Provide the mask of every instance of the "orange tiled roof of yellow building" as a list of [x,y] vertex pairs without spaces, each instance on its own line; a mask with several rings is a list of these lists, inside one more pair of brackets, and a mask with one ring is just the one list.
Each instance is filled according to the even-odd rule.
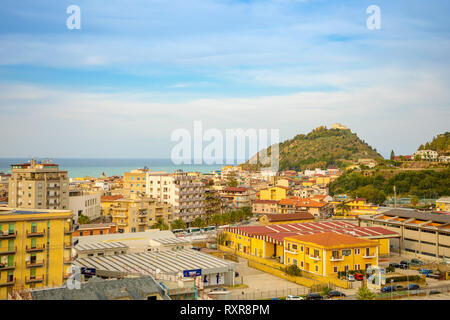
[[360,245],[364,246],[365,245],[377,245],[377,243],[373,241],[355,237],[354,236],[339,234],[335,232],[325,232],[323,233],[318,233],[306,235],[302,235],[294,236],[287,238],[285,240],[294,239],[303,242],[313,243],[325,247],[331,247],[343,245],[354,245],[358,246]]

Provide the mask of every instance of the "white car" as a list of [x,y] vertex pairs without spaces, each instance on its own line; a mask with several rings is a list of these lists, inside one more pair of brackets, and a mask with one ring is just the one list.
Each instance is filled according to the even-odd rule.
[[288,295],[286,298],[286,300],[303,300],[305,299],[299,296],[292,295]]
[[355,279],[353,275],[347,275],[347,280],[351,282],[355,281]]

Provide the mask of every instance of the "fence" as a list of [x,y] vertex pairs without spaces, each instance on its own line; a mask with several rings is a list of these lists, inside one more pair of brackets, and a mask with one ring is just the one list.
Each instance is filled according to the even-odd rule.
[[347,289],[351,288],[351,284],[347,281],[339,279],[336,277],[327,277],[315,274],[302,270],[301,276],[297,277],[289,276],[282,271],[287,266],[278,262],[244,253],[234,249],[233,249],[220,245],[218,247],[219,250],[239,256],[248,260],[249,262],[249,266],[262,271],[270,273],[276,276],[284,278],[290,281],[295,282],[301,285],[310,287],[319,283],[326,285],[331,287],[334,286],[342,288]]
[[296,287],[294,288],[288,288],[272,290],[262,291],[246,292],[248,293],[241,292],[238,290],[240,292],[233,293],[231,299],[234,300],[259,300],[277,298],[283,298],[289,295],[303,296],[309,293],[307,288]]

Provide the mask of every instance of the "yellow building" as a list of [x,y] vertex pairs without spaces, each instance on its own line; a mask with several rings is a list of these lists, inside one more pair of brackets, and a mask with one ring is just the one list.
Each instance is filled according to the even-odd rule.
[[279,186],[276,186],[268,188],[259,190],[259,199],[262,200],[279,200],[286,199],[288,195],[290,189],[289,187]]
[[69,268],[72,262],[72,210],[24,209],[0,208],[0,299],[8,299],[8,294],[12,294],[16,290],[47,287],[61,286],[69,276]]
[[317,176],[315,177],[316,181],[316,184],[321,185],[326,185],[330,184],[331,180],[331,177],[329,176]]
[[338,271],[361,270],[365,270],[369,266],[378,266],[378,243],[374,241],[336,233],[334,232],[325,232],[315,234],[286,237],[284,240],[284,264],[289,265],[293,264],[298,266],[302,270],[325,276],[337,276]]
[[130,198],[124,198],[113,201],[113,204],[109,207],[112,218],[112,222],[116,224],[119,232],[127,233],[132,232],[142,232],[151,228],[161,217],[168,226],[173,222],[173,209],[169,204],[165,204],[148,197],[139,196],[135,194],[130,196]]
[[101,207],[102,215],[105,216],[111,215],[111,206],[114,205],[115,201],[120,199],[125,198],[121,195],[113,195],[109,196],[101,196]]
[[378,207],[377,205],[373,205],[367,202],[366,199],[362,198],[357,198],[346,202],[350,209],[349,214],[352,215],[372,215],[377,213]]
[[436,200],[436,209],[437,211],[450,212],[450,197],[444,197]]
[[125,196],[129,196],[134,193],[138,193],[145,194],[146,192],[146,176],[149,169],[136,169],[124,173],[123,187],[123,191]]

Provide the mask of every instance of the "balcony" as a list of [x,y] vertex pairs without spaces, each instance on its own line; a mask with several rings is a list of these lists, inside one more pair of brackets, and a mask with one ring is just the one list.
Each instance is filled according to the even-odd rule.
[[65,228],[64,230],[64,234],[71,234],[75,231],[73,229],[69,228]]
[[367,259],[371,259],[377,257],[374,255],[364,255],[363,258]]
[[309,255],[309,257],[311,260],[320,261],[321,260],[320,256],[313,256]]
[[26,284],[37,283],[43,282],[44,278],[43,276],[39,277],[33,277],[35,278],[27,277],[25,278],[25,282]]
[[35,261],[29,262],[31,261],[26,262],[26,268],[36,268],[43,267],[44,265],[44,261],[42,260],[40,261]]
[[138,225],[147,225],[147,222],[143,220],[141,221],[140,222],[139,220]]
[[64,243],[64,249],[70,249],[74,246],[73,245],[72,243]]
[[45,234],[45,230],[43,230],[40,232],[36,231],[38,230],[33,230],[29,231],[27,230],[26,234],[28,238],[33,237],[43,237]]
[[26,251],[27,253],[34,252],[40,252],[45,250],[45,244],[41,244],[43,245],[39,245],[35,247],[27,246],[26,247]]
[[14,278],[10,278],[5,281],[7,282],[1,283],[0,281],[0,287],[11,286],[13,286],[15,284],[15,280]]
[[15,254],[17,250],[17,247],[13,247],[15,248],[2,249],[4,250],[0,249],[0,255],[6,255]]
[[13,266],[9,266],[6,264],[0,264],[0,271],[14,270],[16,266],[15,262]]
[[295,250],[291,249],[293,250],[286,249],[285,251],[286,253],[297,254],[298,252],[298,250]]
[[5,239],[12,239],[16,238],[17,234],[17,230],[16,232],[10,232],[6,231],[2,232],[0,230],[0,240]]
[[63,263],[66,264],[72,264],[75,260],[75,259],[71,257],[72,258],[64,258]]
[[344,260],[344,256],[339,256],[341,257],[335,256],[334,256],[330,258],[330,261],[333,262],[342,261]]

